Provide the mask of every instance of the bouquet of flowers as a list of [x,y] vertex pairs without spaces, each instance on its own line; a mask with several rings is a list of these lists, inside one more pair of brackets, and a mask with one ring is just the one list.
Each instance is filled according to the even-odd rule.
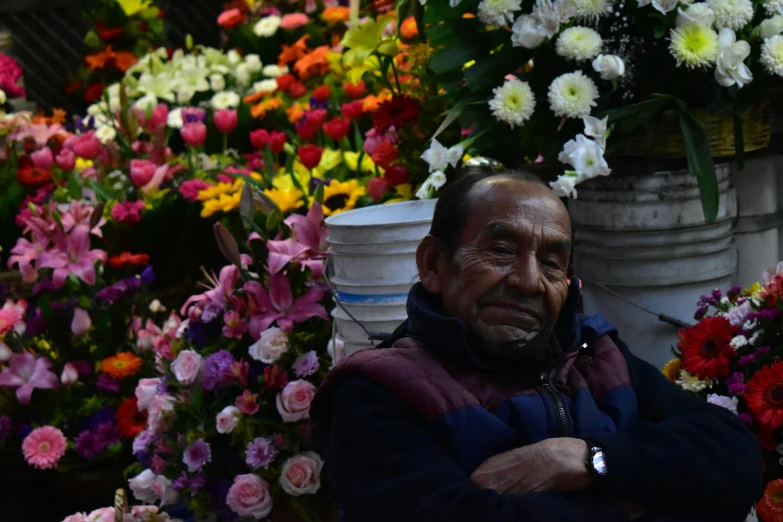
[[105,223],[100,210],[75,202],[65,205],[31,205],[24,223],[25,234],[11,251],[9,267],[18,268],[27,283],[36,283],[31,300],[7,301],[0,311],[0,440],[10,469],[24,462],[37,469],[116,466],[130,456],[130,442],[146,425],[145,415],[137,409],[134,393],[136,378],[152,371],[151,358],[130,344],[130,334],[152,310],[145,296],[147,287],[154,277],[146,255],[127,253],[109,257],[106,251],[91,247],[92,237],[100,237]]
[[647,129],[652,136],[666,115],[672,114],[679,123],[690,172],[698,177],[705,216],[709,221],[715,218],[718,206],[718,190],[709,142],[696,110],[709,114],[724,109],[734,121],[737,158],[742,161],[744,128],[741,115],[771,87],[779,85],[783,69],[783,18],[775,1],[711,0],[696,3],[665,0],[601,0],[590,2],[579,0],[436,0],[427,2],[423,18],[433,51],[430,66],[447,92],[452,106],[448,118],[459,119],[472,137],[481,137],[475,146],[510,166],[526,163],[561,164],[566,171],[551,185],[561,195],[577,196],[575,186],[586,179],[608,175],[612,171],[604,156],[613,154],[613,147]]
[[757,507],[758,516],[765,522],[778,521],[783,504],[779,498],[783,487],[783,372],[781,336],[783,301],[783,261],[774,272],[764,274],[764,285],[757,283],[746,290],[736,287],[729,290],[725,296],[717,288],[711,295],[701,297],[695,317],[699,322],[694,326],[681,330],[675,358],[666,365],[663,371],[667,378],[682,388],[735,413],[755,431],[764,449],[766,492]]
[[315,201],[306,215],[292,214],[283,222],[274,213],[264,214],[263,198],[245,185],[242,221],[251,232],[246,243],[250,254],[241,252],[238,243],[222,224],[214,226],[218,244],[231,263],[210,279],[208,291],[188,298],[181,311],[185,319],[175,332],[161,330],[150,323],[144,336],[154,344],[160,377],[140,380],[136,392],[139,407],[148,413],[147,428],[134,440],[133,449],[139,462],[130,469],[130,488],[139,501],[169,504],[181,498],[197,516],[211,513],[226,521],[239,517],[263,518],[288,513],[301,520],[319,520],[331,505],[326,485],[322,483],[323,459],[314,450],[308,407],[328,368],[327,345],[332,327],[324,303],[326,292],[322,278],[326,245],[322,206]]

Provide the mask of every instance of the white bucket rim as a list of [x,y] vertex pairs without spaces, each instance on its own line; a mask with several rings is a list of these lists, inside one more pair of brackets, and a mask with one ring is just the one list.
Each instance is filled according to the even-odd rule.
[[330,228],[349,229],[359,228],[363,229],[370,228],[393,227],[394,228],[402,226],[427,224],[432,222],[432,217],[406,221],[399,221],[383,223],[361,224],[349,223],[347,224],[339,222],[346,219],[346,216],[354,216],[359,213],[368,213],[377,212],[381,209],[396,206],[423,206],[432,201],[433,206],[437,204],[438,199],[430,200],[416,200],[380,205],[376,205],[355,209],[330,216],[325,220],[325,224]]

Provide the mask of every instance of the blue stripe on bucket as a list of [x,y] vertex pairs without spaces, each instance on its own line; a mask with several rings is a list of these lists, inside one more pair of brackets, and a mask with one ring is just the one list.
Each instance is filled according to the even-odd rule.
[[341,303],[350,304],[396,304],[407,301],[408,293],[386,294],[358,294],[338,292],[336,294],[337,298]]

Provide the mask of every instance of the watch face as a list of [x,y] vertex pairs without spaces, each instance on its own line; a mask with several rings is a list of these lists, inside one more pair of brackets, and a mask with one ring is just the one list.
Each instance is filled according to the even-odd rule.
[[606,475],[607,469],[603,449],[595,448],[592,455],[592,466],[596,473],[601,476]]

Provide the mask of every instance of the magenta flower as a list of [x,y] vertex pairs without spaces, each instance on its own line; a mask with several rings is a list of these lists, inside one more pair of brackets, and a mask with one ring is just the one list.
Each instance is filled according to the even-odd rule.
[[253,469],[263,468],[267,470],[279,452],[270,439],[259,437],[249,443],[246,450],[246,464]]
[[220,309],[224,309],[226,303],[232,295],[240,276],[239,268],[234,265],[228,265],[222,268],[218,279],[213,274],[208,278],[213,287],[205,293],[192,296],[188,299],[182,307],[180,313],[182,315],[188,315],[191,304],[199,308],[203,308],[206,303],[215,303]]
[[201,470],[205,465],[211,461],[211,447],[202,439],[198,439],[187,447],[183,455],[183,463],[187,465],[190,472],[195,472]]
[[54,156],[51,149],[48,147],[44,147],[30,154],[30,158],[35,166],[42,169],[46,170],[50,170],[54,164]]
[[38,259],[38,268],[54,268],[52,280],[56,288],[61,288],[68,276],[72,273],[89,285],[94,285],[96,281],[95,262],[100,261],[106,262],[107,255],[105,251],[97,249],[90,250],[89,228],[85,225],[77,225],[68,235],[61,233],[55,235],[53,239],[55,248],[40,255]]
[[57,164],[62,170],[70,172],[75,168],[76,155],[72,150],[68,149],[62,149],[57,156],[55,160]]
[[38,274],[34,264],[42,253],[45,252],[49,244],[49,239],[45,236],[38,234],[32,234],[32,242],[23,237],[18,239],[16,244],[12,250],[8,262],[9,269],[13,269],[14,265],[18,265],[18,270],[22,274],[24,282],[29,283],[37,282]]
[[275,274],[281,271],[287,264],[293,260],[305,260],[310,251],[309,247],[299,242],[294,238],[290,238],[285,240],[267,240],[267,247],[269,252],[268,261],[268,269],[271,274]]
[[310,248],[318,254],[325,254],[329,246],[327,240],[328,232],[324,222],[324,216],[322,206],[316,202],[311,207],[306,217],[296,214],[292,214],[284,221],[294,232],[297,241]]
[[[69,208],[60,208],[61,214],[61,222],[65,232],[70,232],[76,225],[90,225],[95,208],[87,205],[83,205],[77,201],[72,201]],[[102,216],[90,231],[90,233],[98,237],[103,237],[101,227],[106,224],[106,219]],[[49,209],[53,211],[55,209]]]
[[179,187],[179,191],[182,196],[189,201],[198,201],[198,193],[212,186],[212,185],[200,179],[194,179],[183,182]]
[[130,202],[118,203],[113,206],[111,212],[111,217],[117,221],[132,224],[138,223],[141,219],[140,212],[146,208],[144,201],[128,201]]
[[46,389],[57,389],[59,382],[58,378],[50,369],[52,365],[50,360],[44,357],[38,358],[29,353],[18,353],[12,355],[8,366],[0,374],[0,386],[16,388],[16,396],[21,404],[26,405],[30,403],[32,393],[35,388]]
[[229,338],[233,338],[240,339],[248,329],[247,321],[242,318],[238,312],[234,310],[229,310],[224,315],[224,321],[225,325],[222,330],[224,335]]
[[253,394],[248,390],[244,390],[243,394],[235,399],[235,405],[244,415],[253,415],[259,411],[259,405],[257,401],[258,398],[258,394]]
[[90,160],[95,159],[100,153],[102,149],[102,145],[95,135],[95,131],[91,130],[84,134],[73,135],[65,141],[64,146],[70,149],[79,157]]
[[193,123],[187,123],[179,130],[184,142],[192,147],[199,147],[203,145],[206,139],[207,129],[203,122],[195,122]]
[[278,273],[270,275],[270,282],[268,290],[256,281],[251,281],[245,284],[243,289],[248,292],[256,307],[250,319],[250,334],[257,341],[260,337],[261,333],[267,329],[276,321],[279,327],[284,330],[291,330],[294,324],[305,321],[312,317],[319,317],[328,321],[328,315],[325,309],[318,303],[324,296],[324,290],[320,288],[312,288],[300,297],[293,299],[290,283],[284,274]]
[[222,109],[215,112],[213,116],[215,126],[222,134],[229,134],[235,129],[238,123],[238,114],[236,109]]

